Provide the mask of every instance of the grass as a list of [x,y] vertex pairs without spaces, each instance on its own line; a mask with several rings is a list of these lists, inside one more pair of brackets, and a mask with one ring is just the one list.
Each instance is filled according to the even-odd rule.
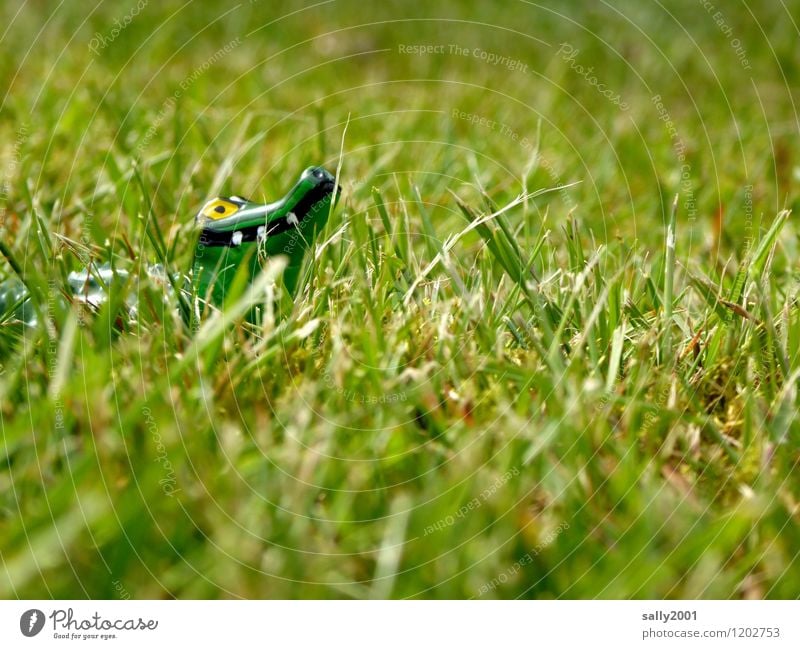
[[[0,278],[23,277],[41,324],[23,334],[10,313],[0,314],[0,595],[7,597],[571,597],[797,597],[800,574],[798,375],[798,212],[796,3],[724,9],[724,29],[695,2],[670,8],[640,3],[555,7],[510,1],[484,11],[456,4],[404,3],[401,9],[340,1],[305,7],[254,2],[216,9],[201,3],[149,3],[115,36],[113,30],[135,4],[70,5],[46,15],[30,6],[3,5],[0,128],[3,177]],[[294,304],[282,296],[275,265],[229,310],[186,328],[176,303],[144,269],[157,261],[176,272],[189,268],[193,244],[192,217],[204,200],[218,193],[277,198],[308,164],[341,165],[342,201],[315,248]],[[111,262],[132,276],[95,315],[69,303],[66,275],[90,262]],[[275,292],[256,328],[241,321],[266,288]],[[490,64],[481,51],[521,61],[528,70]],[[442,52],[416,55],[399,51],[404,45],[444,45]],[[126,323],[124,300],[138,296],[139,318]],[[591,77],[624,100],[627,110],[600,94]]]

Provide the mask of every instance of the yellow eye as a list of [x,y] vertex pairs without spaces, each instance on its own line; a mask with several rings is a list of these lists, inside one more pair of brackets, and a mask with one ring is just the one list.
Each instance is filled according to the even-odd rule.
[[205,217],[216,220],[230,216],[238,210],[239,206],[229,201],[217,197],[205,205],[201,213]]

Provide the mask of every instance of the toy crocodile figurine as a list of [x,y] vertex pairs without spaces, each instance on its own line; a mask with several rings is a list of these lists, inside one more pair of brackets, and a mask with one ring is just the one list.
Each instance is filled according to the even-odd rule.
[[[185,287],[187,294],[196,295],[200,301],[221,307],[241,264],[246,262],[250,281],[256,277],[265,258],[282,254],[289,259],[284,272],[284,284],[290,294],[294,293],[305,252],[328,219],[332,203],[339,193],[334,176],[321,167],[309,167],[301,175],[298,181],[283,198],[272,203],[260,204],[237,196],[215,198],[206,203],[194,220],[200,232],[195,250],[191,276],[169,282],[162,265],[148,267],[148,275],[168,289],[170,284]],[[68,282],[75,299],[96,308],[107,299],[107,288],[116,282],[123,283],[128,279],[127,271],[105,265],[68,274]],[[30,326],[36,326],[36,313],[23,283],[15,278],[0,284],[0,325],[15,321]],[[127,305],[131,318],[136,318],[135,291]]]

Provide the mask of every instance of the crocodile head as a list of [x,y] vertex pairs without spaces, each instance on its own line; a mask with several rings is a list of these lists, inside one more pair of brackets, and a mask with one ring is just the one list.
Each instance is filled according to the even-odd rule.
[[195,253],[194,272],[198,296],[220,307],[240,265],[245,261],[251,265],[249,277],[256,277],[260,268],[260,261],[269,256],[284,255],[289,259],[284,274],[284,283],[290,293],[294,292],[305,251],[310,247],[317,233],[324,227],[331,209],[331,204],[339,193],[334,176],[321,167],[308,167],[301,175],[297,182],[284,197],[272,203],[260,204],[238,196],[214,198],[205,204],[195,219],[200,233]]

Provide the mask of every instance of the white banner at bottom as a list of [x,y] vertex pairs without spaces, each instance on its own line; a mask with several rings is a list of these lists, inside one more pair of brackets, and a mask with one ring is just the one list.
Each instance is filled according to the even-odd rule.
[[337,601],[4,601],[0,602],[0,647],[166,647],[199,645],[235,648],[254,645],[270,647],[380,648],[439,647],[549,646],[630,647],[656,646],[719,647],[800,647],[800,602],[790,601]]

